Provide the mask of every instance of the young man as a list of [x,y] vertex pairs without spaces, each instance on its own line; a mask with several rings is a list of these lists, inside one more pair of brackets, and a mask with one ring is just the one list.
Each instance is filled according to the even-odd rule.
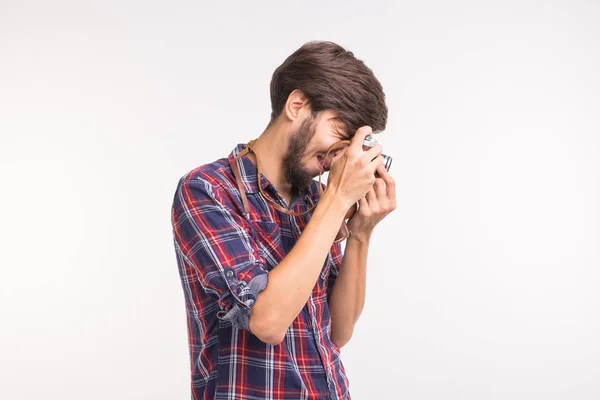
[[[178,265],[187,305],[192,399],[349,399],[348,382],[340,357],[340,347],[347,343],[364,305],[367,251],[373,227],[395,207],[395,183],[383,165],[380,145],[363,149],[363,138],[386,127],[387,111],[382,87],[371,71],[350,52],[331,42],[311,42],[298,49],[274,72],[271,84],[271,122],[257,140],[238,145],[229,156],[192,170],[179,181],[172,210],[172,220]],[[324,170],[330,172],[326,188],[313,179]],[[346,212],[359,201],[359,209],[345,225]],[[344,253],[339,244],[348,235]]]

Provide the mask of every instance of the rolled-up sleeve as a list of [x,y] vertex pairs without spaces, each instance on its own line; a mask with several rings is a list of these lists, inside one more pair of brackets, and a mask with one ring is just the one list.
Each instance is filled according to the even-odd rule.
[[[238,212],[233,197],[225,188],[211,184],[208,180],[199,178],[181,179],[176,191],[172,212],[172,221],[175,245],[180,261],[185,263],[187,272],[181,274],[185,289],[187,287],[186,299],[195,303],[200,303],[203,308],[214,307],[215,301],[218,306],[217,317],[223,320],[231,322],[233,326],[249,330],[248,322],[251,309],[259,293],[266,288],[268,275],[264,265],[264,259],[258,255],[258,245],[253,238],[249,224]],[[194,304],[194,308],[200,308],[199,304]],[[192,286],[188,281],[194,281]]]

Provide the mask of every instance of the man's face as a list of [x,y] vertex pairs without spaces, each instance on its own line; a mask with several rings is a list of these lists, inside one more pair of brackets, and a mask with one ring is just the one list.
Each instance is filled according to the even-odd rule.
[[322,168],[328,172],[332,158],[344,147],[335,148],[325,160],[328,149],[334,144],[342,140],[350,138],[343,125],[336,117],[335,113],[331,111],[321,111],[316,118],[309,117],[304,120],[298,130],[291,135],[283,162],[284,172],[287,180],[297,189],[305,189],[309,187],[312,179],[318,175]]

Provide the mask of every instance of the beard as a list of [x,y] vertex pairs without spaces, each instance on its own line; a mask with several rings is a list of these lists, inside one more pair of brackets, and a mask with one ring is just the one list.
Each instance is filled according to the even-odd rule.
[[310,117],[304,120],[297,132],[293,133],[288,143],[287,149],[283,159],[283,163],[284,173],[287,180],[292,186],[293,190],[298,191],[305,190],[309,188],[313,178],[312,174],[303,166],[302,159],[311,140],[316,132],[316,126],[314,118]]

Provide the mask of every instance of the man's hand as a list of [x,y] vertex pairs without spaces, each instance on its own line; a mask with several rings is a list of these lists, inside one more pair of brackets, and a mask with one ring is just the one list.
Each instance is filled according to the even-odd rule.
[[381,156],[382,147],[378,144],[374,146],[367,151],[363,150],[363,142],[366,136],[372,134],[372,128],[365,126],[358,129],[350,145],[333,158],[327,184],[327,190],[333,193],[342,200],[346,209],[350,208],[354,204],[366,195],[373,187],[376,182],[375,173],[378,168],[382,166],[385,160]]
[[377,169],[378,177],[376,177],[374,184],[364,197],[359,200],[359,209],[348,222],[348,227],[351,231],[354,238],[363,241],[368,241],[375,226],[386,216],[396,208],[396,198],[395,181],[383,165],[379,165]]

